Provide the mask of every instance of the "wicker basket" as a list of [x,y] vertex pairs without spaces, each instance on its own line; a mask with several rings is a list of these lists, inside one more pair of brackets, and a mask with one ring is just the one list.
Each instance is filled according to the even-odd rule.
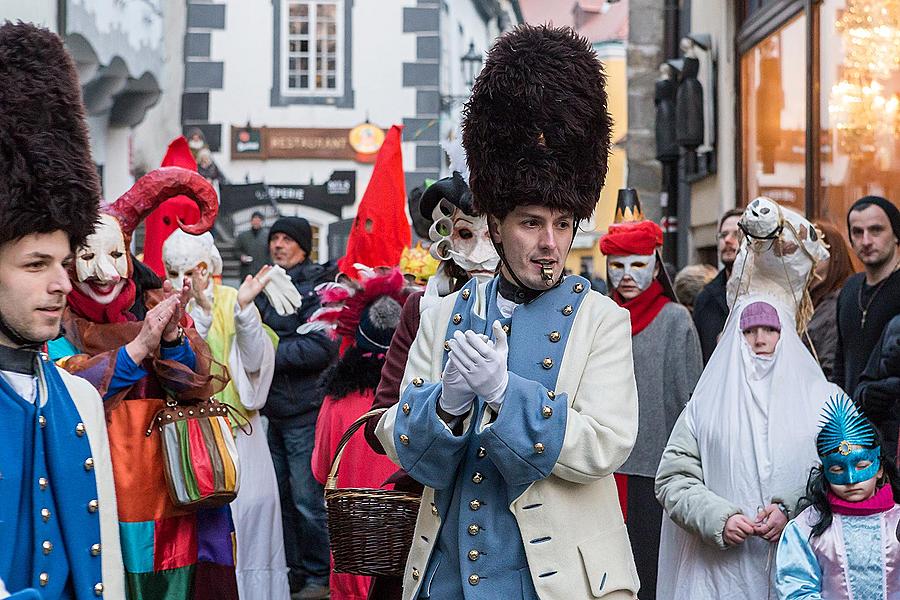
[[325,494],[330,542],[334,563],[333,572],[373,576],[402,576],[413,535],[421,497],[417,494],[383,489],[355,488],[337,489],[338,469],[345,446],[356,431],[370,418],[382,413],[387,409],[377,409],[368,412],[356,420],[345,432],[339,443],[325,487]]

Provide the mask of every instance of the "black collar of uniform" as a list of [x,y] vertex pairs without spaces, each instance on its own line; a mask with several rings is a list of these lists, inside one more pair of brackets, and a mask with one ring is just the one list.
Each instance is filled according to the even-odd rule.
[[501,271],[499,276],[498,289],[498,293],[504,298],[518,304],[527,304],[533,301],[548,290],[560,284],[563,278],[559,278],[556,284],[547,289],[537,290],[526,287],[520,286],[515,283],[508,280]]
[[0,370],[27,375],[35,375],[38,361],[39,351],[34,349],[24,348],[16,348],[0,345]]

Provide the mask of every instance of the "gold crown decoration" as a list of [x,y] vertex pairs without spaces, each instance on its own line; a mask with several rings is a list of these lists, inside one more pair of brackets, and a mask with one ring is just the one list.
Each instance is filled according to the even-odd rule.
[[423,248],[422,243],[418,242],[415,247],[408,247],[404,249],[401,255],[399,266],[400,271],[405,275],[409,275],[413,277],[417,283],[424,285],[436,272],[441,262],[433,258],[427,249]]
[[613,222],[617,224],[633,222],[639,222],[645,219],[641,204],[636,190],[632,188],[624,188],[618,190],[617,203]]

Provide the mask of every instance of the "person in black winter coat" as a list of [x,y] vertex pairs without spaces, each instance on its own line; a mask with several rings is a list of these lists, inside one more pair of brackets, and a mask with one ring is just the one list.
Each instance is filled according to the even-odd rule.
[[311,468],[311,458],[315,440],[315,425],[323,397],[316,384],[319,376],[337,358],[338,346],[322,331],[297,332],[320,306],[314,286],[334,279],[336,268],[333,263],[322,265],[314,263],[309,259],[312,237],[309,222],[299,217],[285,217],[278,220],[269,230],[269,248],[273,261],[284,269],[301,295],[303,303],[296,313],[284,316],[278,314],[265,295],[260,294],[255,301],[263,320],[279,337],[273,378],[266,406],[260,412],[269,419],[268,440],[280,491],[286,554],[292,589],[298,591],[296,597],[305,599],[328,598],[330,561],[326,515],[323,500],[324,488],[314,479]]
[[898,432],[900,432],[900,316],[895,316],[886,326],[881,337],[870,355],[869,360],[854,393],[854,398],[880,432],[884,442],[884,447],[890,456],[896,459],[898,452]]

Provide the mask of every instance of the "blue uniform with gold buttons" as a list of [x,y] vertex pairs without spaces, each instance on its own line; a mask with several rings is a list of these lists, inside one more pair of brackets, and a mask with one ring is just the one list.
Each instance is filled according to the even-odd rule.
[[[553,537],[551,532],[524,540],[509,506],[534,482],[548,477],[556,463],[565,435],[568,404],[565,394],[557,396],[554,391],[573,316],[589,287],[587,280],[572,275],[531,303],[518,305],[509,319],[501,316],[497,303],[498,278],[493,280],[485,290],[486,304],[484,317],[478,315],[472,301],[478,284],[472,279],[459,294],[443,339],[450,340],[454,332],[470,330],[492,336],[491,324],[498,319],[509,335],[509,381],[502,408],[496,414],[479,398],[463,431],[453,431],[436,415],[441,383],[426,383],[417,377],[404,392],[395,427],[398,457],[404,469],[418,481],[435,490],[432,512],[443,519],[437,542],[424,573],[413,573],[413,579],[423,578],[419,598],[514,599],[537,600],[532,577],[553,577],[556,573],[530,573],[524,545],[545,543]],[[524,509],[540,511],[543,505],[537,503]]]
[[[63,599],[84,600],[102,597],[99,503],[89,436],[66,386],[52,363],[41,357],[38,378],[39,398],[33,403],[19,396],[4,378],[0,377],[0,473],[0,579],[15,600],[35,599],[50,600]],[[41,398],[48,399],[41,407]]]

